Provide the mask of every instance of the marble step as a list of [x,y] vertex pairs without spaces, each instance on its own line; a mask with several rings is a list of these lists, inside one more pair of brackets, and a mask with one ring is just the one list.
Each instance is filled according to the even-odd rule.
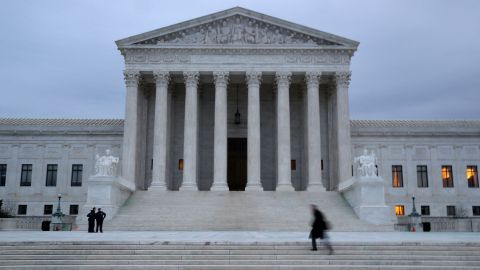
[[68,265],[44,266],[33,265],[29,266],[0,266],[0,269],[31,270],[29,269],[42,270],[54,270],[63,269],[68,270],[72,269],[79,270],[123,270],[138,269],[147,270],[151,269],[160,270],[311,270],[324,269],[347,270],[377,270],[381,269],[404,270],[434,270],[438,269],[453,270],[478,270],[478,267],[458,266],[417,266],[385,265],[380,267],[375,265],[304,265],[300,266],[286,265],[240,265],[242,266],[234,265],[179,265],[171,266],[149,265],[107,266],[108,265],[74,265],[76,266]]
[[252,231],[261,230],[280,231],[278,230],[297,231],[308,230],[311,218],[309,208],[309,204],[313,203],[318,205],[333,226],[333,231],[392,231],[394,226],[375,226],[359,220],[348,204],[338,192],[261,192],[169,191],[149,190],[147,191],[136,191],[120,209],[116,216],[111,220],[105,221],[104,226],[105,230],[149,230],[247,230]]

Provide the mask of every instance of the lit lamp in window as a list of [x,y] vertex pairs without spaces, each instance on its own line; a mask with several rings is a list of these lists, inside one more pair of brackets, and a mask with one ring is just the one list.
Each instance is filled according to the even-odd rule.
[[178,166],[178,170],[183,171],[184,165],[184,160],[183,159],[179,159]]

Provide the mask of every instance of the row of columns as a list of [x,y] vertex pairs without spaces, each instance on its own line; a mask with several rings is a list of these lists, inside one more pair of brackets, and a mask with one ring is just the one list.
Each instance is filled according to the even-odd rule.
[[[306,116],[307,132],[307,174],[309,190],[325,190],[322,183],[321,164],[321,142],[319,94],[320,72],[306,72],[305,79],[307,90]],[[276,72],[275,77],[277,88],[277,190],[293,190],[291,179],[290,118],[290,111],[289,90],[292,74],[288,72]],[[182,190],[197,190],[197,176],[198,118],[197,114],[198,104],[197,88],[199,80],[199,72],[184,72],[185,90],[184,164]],[[167,166],[168,96],[169,72],[155,72],[153,74],[156,85],[156,91],[154,129],[152,188],[166,189]],[[261,183],[260,100],[261,71],[246,72],[246,80],[248,87],[247,180],[246,190],[263,190]],[[211,190],[228,190],[227,177],[227,89],[230,73],[223,71],[213,73],[215,86],[214,139],[214,179]],[[124,71],[127,89],[126,110],[123,152],[122,173],[123,178],[130,180],[135,179],[138,153],[138,121],[137,117],[140,73],[132,71]],[[335,117],[337,123],[335,127],[338,162],[337,175],[340,179],[347,180],[350,163],[350,127],[348,111],[348,84],[351,73],[343,72],[335,75],[337,85],[336,98],[336,112]]]

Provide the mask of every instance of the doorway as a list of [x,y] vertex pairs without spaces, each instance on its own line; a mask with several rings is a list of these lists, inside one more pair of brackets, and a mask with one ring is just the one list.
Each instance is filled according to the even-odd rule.
[[228,138],[228,150],[227,173],[228,185],[230,191],[244,191],[247,183],[247,138]]

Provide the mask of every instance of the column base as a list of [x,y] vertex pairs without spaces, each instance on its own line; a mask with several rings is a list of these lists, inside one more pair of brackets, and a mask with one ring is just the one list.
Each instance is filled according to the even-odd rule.
[[149,188],[148,186],[148,189],[155,190],[166,190],[164,191],[168,190],[166,186],[166,185],[163,184],[159,181],[152,181],[152,182],[150,186]]
[[223,184],[216,184],[214,183],[211,188],[210,191],[229,191],[229,187],[227,185]]
[[255,185],[248,185],[248,182],[246,187],[245,190],[246,191],[263,191],[263,187],[260,185],[259,184]]
[[295,191],[295,188],[294,190],[293,186],[285,184],[279,184],[276,189],[276,191]]

